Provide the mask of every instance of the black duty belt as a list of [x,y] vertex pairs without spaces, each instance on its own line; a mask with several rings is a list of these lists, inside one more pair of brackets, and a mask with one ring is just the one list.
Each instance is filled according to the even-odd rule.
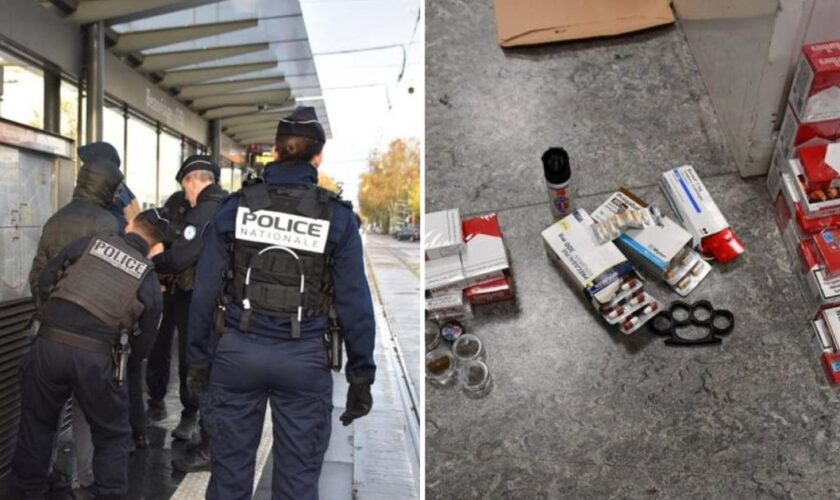
[[113,350],[113,346],[107,342],[82,335],[51,327],[42,326],[38,333],[38,336],[44,338],[66,345],[88,351],[111,355]]

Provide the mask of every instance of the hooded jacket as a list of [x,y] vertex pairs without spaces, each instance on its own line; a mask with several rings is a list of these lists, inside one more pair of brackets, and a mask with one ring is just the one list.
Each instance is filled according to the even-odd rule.
[[50,260],[57,256],[61,249],[76,240],[99,233],[115,233],[119,231],[117,219],[109,212],[109,208],[114,202],[114,196],[124,178],[118,167],[111,162],[100,160],[83,163],[79,170],[72,200],[50,217],[44,226],[29,276],[30,289],[33,297],[38,300],[38,284],[39,276]]

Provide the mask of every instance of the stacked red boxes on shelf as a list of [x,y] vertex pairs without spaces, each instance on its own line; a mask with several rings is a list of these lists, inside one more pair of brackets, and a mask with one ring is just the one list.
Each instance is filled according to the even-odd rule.
[[[840,369],[834,375],[828,369],[840,366],[840,344],[833,339],[840,339],[840,322],[825,322],[826,311],[840,310],[840,198],[828,199],[825,192],[833,190],[829,165],[833,164],[833,154],[840,149],[840,144],[832,144],[799,148],[798,159],[790,159],[781,172],[780,190],[775,203],[776,220],[785,246],[789,254],[809,312],[809,318],[820,342],[823,353],[823,365],[833,383],[840,381]],[[840,163],[836,164],[840,173]]]
[[[426,309],[432,318],[439,319],[471,317],[472,306],[510,300],[515,298],[507,253],[497,215],[493,213],[461,220],[458,209],[427,214],[426,220],[424,244],[426,248]],[[439,250],[442,245],[448,248],[442,255]]]
[[840,40],[807,45],[803,47],[786,105],[784,117],[776,143],[767,180],[767,187],[774,199],[779,195],[781,175],[787,161],[798,156],[797,148],[816,145],[823,145],[840,140]]

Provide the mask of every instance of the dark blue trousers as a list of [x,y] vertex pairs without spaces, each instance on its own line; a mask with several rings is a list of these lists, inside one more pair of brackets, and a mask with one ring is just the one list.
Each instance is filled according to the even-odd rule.
[[178,357],[179,395],[182,406],[182,416],[194,416],[198,411],[199,405],[197,400],[191,396],[186,385],[186,378],[188,370],[188,365],[186,361],[186,345],[188,322],[188,315],[192,292],[176,288],[173,294],[168,293],[164,294],[164,308],[162,321],[152,349],[149,355],[146,370],[146,379],[149,397],[156,400],[163,400],[166,394],[170,378],[170,367],[173,337],[177,326],[178,344]]
[[287,340],[273,339],[249,334],[227,333],[221,337],[214,355],[209,386],[202,410],[207,428],[212,438],[212,473],[206,496],[209,500],[247,500],[251,498],[254,481],[256,452],[260,443],[266,407],[270,403],[273,428],[273,499],[318,500],[318,482],[331,431],[332,395],[332,376],[326,365],[326,348],[321,337]]
[[12,464],[12,473],[16,486],[24,492],[35,494],[45,491],[51,452],[56,436],[61,412],[72,393],[80,405],[90,425],[94,449],[93,468],[95,480],[93,488],[97,498],[116,498],[128,493],[128,462],[130,447],[130,434],[127,386],[117,386],[113,379],[113,363],[110,355],[78,349],[37,336],[23,365],[21,391],[22,406],[18,439]]

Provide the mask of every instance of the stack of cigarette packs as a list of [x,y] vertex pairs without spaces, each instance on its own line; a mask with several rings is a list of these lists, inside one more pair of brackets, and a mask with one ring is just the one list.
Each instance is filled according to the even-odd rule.
[[767,179],[767,186],[772,198],[776,199],[781,189],[781,177],[789,160],[799,158],[799,150],[803,147],[822,145],[840,141],[840,40],[804,45],[802,50],[786,105],[784,116],[775,146]]
[[512,300],[515,296],[507,253],[497,215],[490,214],[462,219],[458,208],[427,214],[424,231],[426,308],[431,316],[438,319],[471,317],[473,305]]

